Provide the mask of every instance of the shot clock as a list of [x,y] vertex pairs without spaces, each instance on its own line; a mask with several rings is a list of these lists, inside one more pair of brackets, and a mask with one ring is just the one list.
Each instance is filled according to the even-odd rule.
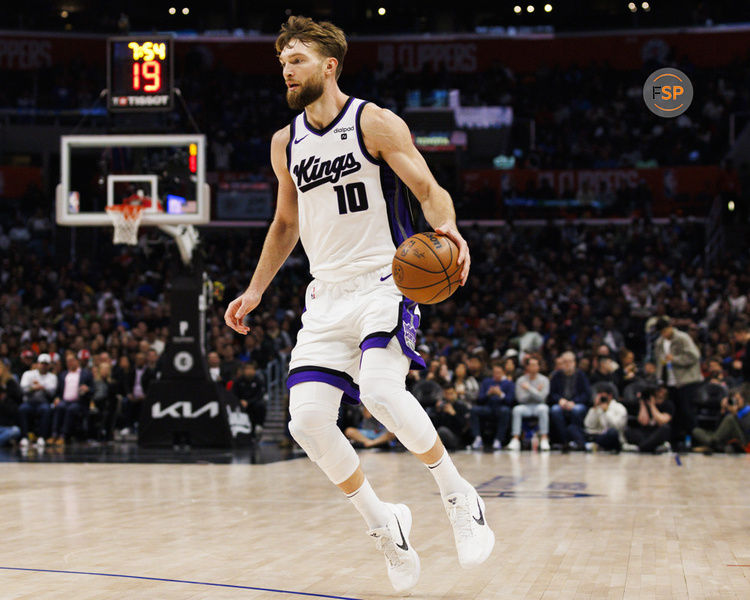
[[114,37],[108,38],[108,110],[118,112],[163,111],[173,109],[173,45],[171,36],[157,35],[150,36]]

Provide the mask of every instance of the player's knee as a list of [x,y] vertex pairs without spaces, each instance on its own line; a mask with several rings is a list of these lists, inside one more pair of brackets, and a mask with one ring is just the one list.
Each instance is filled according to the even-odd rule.
[[293,415],[289,425],[289,431],[292,436],[312,461],[316,463],[334,484],[338,484],[349,478],[359,465],[359,460],[352,446],[334,422],[322,423],[318,415],[311,415],[307,410]]
[[422,454],[430,450],[438,437],[435,429],[426,413],[414,396],[405,390],[404,386],[386,379],[373,379],[369,380],[360,380],[360,397],[363,403],[373,416],[400,440],[403,445],[413,453]]
[[326,431],[331,424],[335,429],[335,423],[331,423],[320,414],[312,411],[294,411],[289,424],[289,431],[293,438],[308,455],[312,460],[316,460],[321,456],[325,449],[321,443],[321,439],[326,437]]
[[394,403],[405,391],[404,387],[399,387],[386,381],[380,381],[373,379],[364,379],[360,381],[360,399],[364,405],[372,415],[388,429],[392,432],[396,432],[402,427],[403,421],[394,409]]

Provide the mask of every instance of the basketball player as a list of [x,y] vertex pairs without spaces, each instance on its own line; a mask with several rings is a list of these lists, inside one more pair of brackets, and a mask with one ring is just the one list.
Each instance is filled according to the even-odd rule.
[[307,454],[348,497],[362,515],[378,548],[384,552],[390,581],[398,592],[416,585],[421,563],[409,539],[413,516],[406,505],[382,502],[364,475],[356,453],[336,424],[340,401],[359,401],[429,468],[438,485],[453,529],[460,564],[466,568],[483,563],[490,554],[496,540],[487,522],[483,500],[457,470],[424,410],[404,386],[410,363],[425,366],[414,347],[419,318],[418,306],[402,296],[393,282],[391,265],[396,247],[413,232],[407,204],[407,187],[417,196],[427,220],[438,232],[450,237],[458,246],[462,286],[468,277],[470,260],[467,244],[457,230],[453,203],[447,192],[439,186],[413,144],[408,126],[394,113],[343,93],[337,85],[347,47],[344,32],[330,23],[292,16],[283,24],[276,45],[291,108],[302,111],[289,125],[272,136],[271,162],[279,183],[277,209],[248,289],[229,305],[224,317],[228,326],[243,335],[249,331],[242,318],[258,306],[265,290],[300,238],[308,257],[313,278],[307,289],[301,329],[290,362],[290,433]]

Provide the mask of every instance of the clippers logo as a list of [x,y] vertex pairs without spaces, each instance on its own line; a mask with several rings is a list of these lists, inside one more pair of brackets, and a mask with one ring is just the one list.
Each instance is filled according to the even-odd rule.
[[646,81],[643,88],[643,99],[650,111],[659,116],[667,118],[672,118],[683,114],[689,107],[693,98],[693,86],[687,75],[678,69],[670,68],[663,68],[652,73]]
[[299,164],[294,166],[293,172],[297,179],[297,186],[300,191],[304,192],[329,182],[336,183],[342,177],[355,172],[361,169],[361,165],[356,159],[352,153],[336,157],[332,160],[321,161],[320,157],[312,156],[302,160]]

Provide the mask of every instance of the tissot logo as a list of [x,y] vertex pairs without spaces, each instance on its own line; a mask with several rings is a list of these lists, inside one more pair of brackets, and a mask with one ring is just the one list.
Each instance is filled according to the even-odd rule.
[[333,183],[337,182],[340,178],[355,172],[361,169],[361,165],[356,159],[352,153],[336,157],[332,160],[321,161],[320,157],[312,156],[302,160],[299,164],[294,166],[293,172],[297,179],[297,186],[301,192],[305,192],[316,187],[329,182]]

